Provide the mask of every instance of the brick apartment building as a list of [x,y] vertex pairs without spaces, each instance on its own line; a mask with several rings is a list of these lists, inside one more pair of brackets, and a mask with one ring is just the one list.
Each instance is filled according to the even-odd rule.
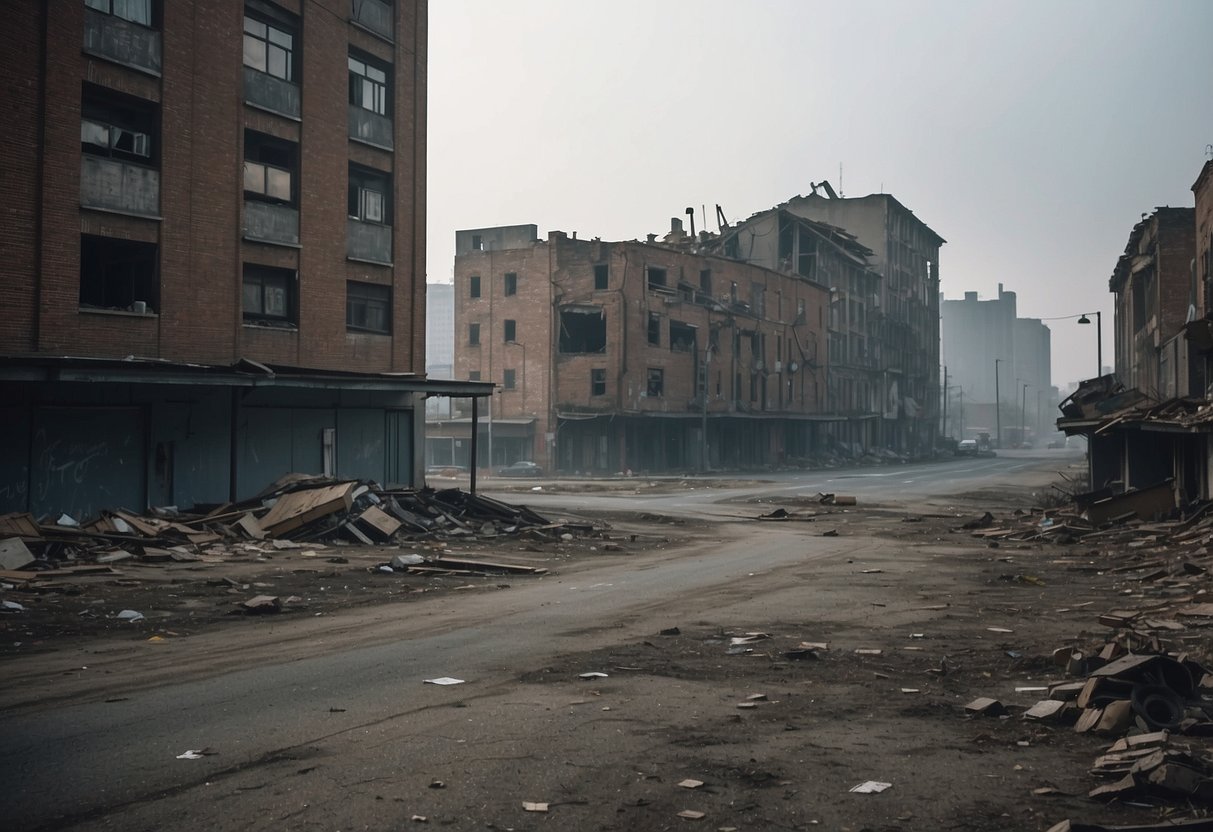
[[1116,375],[1122,383],[1155,397],[1167,398],[1188,393],[1188,378],[1177,379],[1176,367],[1189,362],[1176,353],[1187,345],[1181,336],[1191,308],[1195,309],[1199,294],[1193,280],[1192,261],[1196,253],[1194,209],[1163,207],[1137,223],[1130,234],[1124,253],[1119,257],[1109,283],[1109,289],[1115,296],[1114,342]]
[[[495,465],[527,458],[550,470],[573,472],[657,471],[770,464],[808,455],[820,442],[826,383],[826,287],[811,280],[688,248],[678,220],[661,242],[579,240],[557,231],[540,241],[535,225],[457,231],[454,278],[457,377],[492,381],[501,387],[492,404],[492,460]],[[451,462],[467,465],[467,421],[456,420],[431,428],[432,443],[461,441]]]
[[[424,381],[424,303],[426,0],[59,0],[19,0],[0,34],[8,124],[1,135],[5,221],[0,224],[0,283],[6,303],[0,334],[0,510],[89,514],[103,507],[206,503],[248,496],[289,470],[410,483],[420,478],[421,398],[446,389]],[[483,392],[480,385],[454,385],[466,396]]]

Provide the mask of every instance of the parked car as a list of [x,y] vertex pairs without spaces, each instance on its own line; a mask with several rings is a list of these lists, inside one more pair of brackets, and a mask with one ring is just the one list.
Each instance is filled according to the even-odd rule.
[[498,475],[505,477],[538,477],[543,475],[542,468],[533,462],[520,460],[506,467],[499,469]]
[[968,456],[977,456],[979,450],[977,441],[973,439],[964,439],[959,442],[957,449],[957,455]]

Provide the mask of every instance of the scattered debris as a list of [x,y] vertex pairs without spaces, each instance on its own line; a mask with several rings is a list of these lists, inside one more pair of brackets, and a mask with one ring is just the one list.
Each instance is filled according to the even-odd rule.
[[849,790],[851,793],[864,794],[874,794],[882,792],[892,787],[891,783],[876,781],[866,781],[853,787]]
[[688,810],[690,809],[678,812],[677,816],[681,818],[692,820],[699,820],[707,816],[704,812],[696,810]]
[[704,781],[689,778],[681,781],[677,784],[677,786],[688,789],[696,789],[701,787],[704,785]]
[[531,812],[545,813],[549,811],[549,803],[545,802],[535,802],[523,801],[522,804],[524,811]]
[[441,686],[449,686],[453,685],[464,684],[465,680],[452,677],[440,677],[436,678],[423,680],[423,683]]

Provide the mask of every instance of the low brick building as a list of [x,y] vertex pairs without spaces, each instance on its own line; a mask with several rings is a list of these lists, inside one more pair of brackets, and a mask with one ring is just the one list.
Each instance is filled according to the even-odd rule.
[[18,0],[0,33],[7,125],[0,137],[5,222],[0,223],[0,281],[6,302],[0,332],[0,510],[91,512],[106,505],[189,504],[249,496],[286,471],[323,472],[408,483],[420,477],[421,398],[442,390],[424,381],[424,306],[426,1],[422,0],[67,0],[52,3]]
[[[677,220],[671,235],[659,242],[580,240],[555,231],[541,241],[533,224],[456,232],[455,287],[455,376],[493,382],[501,387],[492,404],[491,429],[492,465],[530,458],[546,469],[567,472],[661,471],[774,464],[810,455],[822,442],[827,373],[827,287],[811,280],[686,247]],[[430,432],[463,438],[470,427],[457,419]]]

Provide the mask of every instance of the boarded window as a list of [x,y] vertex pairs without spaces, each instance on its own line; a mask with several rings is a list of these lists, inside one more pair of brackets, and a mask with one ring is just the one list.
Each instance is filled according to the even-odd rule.
[[606,324],[605,315],[600,307],[565,307],[560,310],[560,324],[559,347],[561,353],[569,354],[586,353],[604,353],[606,349]]

